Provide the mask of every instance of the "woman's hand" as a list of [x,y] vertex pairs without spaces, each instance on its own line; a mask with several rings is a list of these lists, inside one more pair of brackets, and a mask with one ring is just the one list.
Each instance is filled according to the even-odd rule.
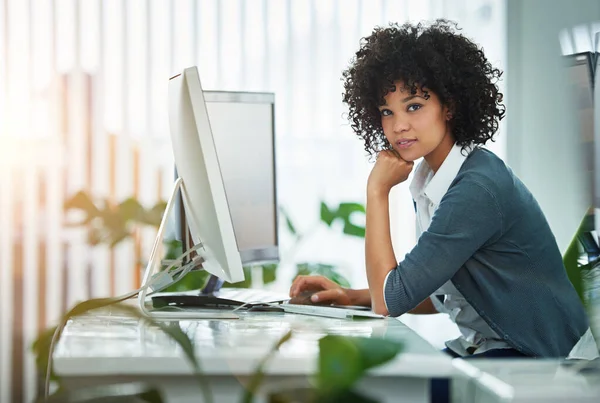
[[408,177],[413,168],[414,163],[403,160],[398,153],[392,150],[383,150],[378,155],[377,160],[369,176],[367,187],[368,191],[383,192],[389,192],[394,186],[407,180]]
[[312,303],[324,304],[349,305],[353,302],[350,296],[352,290],[348,290],[343,288],[334,282],[322,276],[308,276],[302,275],[295,278],[290,289],[290,297],[294,298],[306,293],[313,293],[310,298]]

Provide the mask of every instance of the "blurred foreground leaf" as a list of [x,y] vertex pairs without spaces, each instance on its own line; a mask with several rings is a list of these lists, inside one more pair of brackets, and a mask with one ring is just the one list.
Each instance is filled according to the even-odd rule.
[[280,348],[283,344],[290,340],[292,336],[292,331],[288,331],[283,337],[282,336],[267,355],[262,359],[254,373],[246,389],[242,398],[242,403],[252,403],[254,397],[256,397],[259,388],[265,376],[264,370],[266,365]]
[[283,217],[286,223],[286,225],[291,234],[297,237],[298,233],[289,215],[286,210],[282,207],[280,207],[279,211],[281,212],[280,213]]
[[379,403],[378,401],[352,390],[344,391],[334,395],[326,396],[319,394],[318,390],[313,388],[296,388],[294,389],[287,389],[270,394],[268,401],[270,403],[338,403],[342,402],[347,403]]
[[164,403],[162,397],[159,391],[141,383],[129,383],[127,384],[107,385],[92,387],[79,388],[68,391],[62,391],[48,398],[44,403],[141,403]]
[[401,343],[379,338],[354,337],[334,335],[327,335],[319,340],[319,361],[318,388],[323,396],[337,395],[341,392],[349,391],[355,383],[364,375],[367,370],[380,365],[393,359],[402,349]]
[[379,338],[373,338],[331,335],[327,335],[319,340],[319,362],[316,383],[316,387],[306,387],[286,388],[270,394],[268,403],[333,403],[342,402],[365,403],[377,403],[377,401],[354,390],[356,384],[368,370],[383,364],[393,359],[402,349],[401,343]]
[[566,251],[563,255],[563,263],[565,267],[567,275],[584,305],[588,305],[584,293],[582,271],[591,267],[593,262],[583,266],[579,264],[580,250],[580,243],[579,238],[582,233],[594,230],[593,215],[587,214],[582,220]]
[[[84,315],[92,311],[110,306],[111,313],[121,313],[139,320],[146,325],[157,327],[166,334],[179,345],[187,358],[192,364],[198,381],[203,392],[205,402],[212,402],[212,398],[209,386],[204,377],[201,376],[201,368],[194,351],[194,347],[188,336],[183,332],[176,322],[174,323],[158,321],[143,315],[137,306],[127,304],[115,298],[100,298],[96,299],[91,299],[77,304],[61,318],[57,327],[48,330],[42,333],[38,339],[33,344],[32,348],[35,354],[39,372],[44,378],[49,370],[53,379],[58,380],[59,386],[58,394],[67,392],[61,387],[60,378],[56,376],[53,370],[53,366],[48,365],[48,358],[53,355],[56,344],[60,337],[68,320],[74,317]],[[55,344],[51,343],[54,337]],[[58,334],[55,331],[58,327]]]

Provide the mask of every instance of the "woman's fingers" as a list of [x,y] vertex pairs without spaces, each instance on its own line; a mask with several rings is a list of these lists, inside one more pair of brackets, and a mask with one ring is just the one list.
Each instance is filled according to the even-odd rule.
[[298,276],[293,282],[290,288],[290,296],[294,297],[305,291],[314,291],[331,288],[330,281],[324,277],[320,276]]
[[350,305],[350,298],[342,288],[334,288],[315,293],[311,297],[311,302],[317,304],[327,304],[346,305]]

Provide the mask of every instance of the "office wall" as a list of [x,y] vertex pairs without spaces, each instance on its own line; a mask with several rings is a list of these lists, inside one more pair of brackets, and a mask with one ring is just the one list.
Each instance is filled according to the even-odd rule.
[[591,189],[587,188],[588,178],[584,171],[579,128],[575,104],[568,91],[567,71],[561,63],[560,31],[580,24],[600,21],[600,0],[559,0],[507,0],[507,67],[506,72],[507,94],[507,130],[506,161],[531,190],[545,212],[562,251],[566,248],[587,208],[591,205]]

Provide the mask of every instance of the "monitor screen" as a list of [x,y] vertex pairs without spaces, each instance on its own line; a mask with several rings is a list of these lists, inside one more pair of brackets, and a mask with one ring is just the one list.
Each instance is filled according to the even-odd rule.
[[278,260],[277,210],[275,163],[274,114],[274,94],[264,93],[222,92],[205,91],[205,99],[229,205],[240,255],[244,264],[272,262]]

